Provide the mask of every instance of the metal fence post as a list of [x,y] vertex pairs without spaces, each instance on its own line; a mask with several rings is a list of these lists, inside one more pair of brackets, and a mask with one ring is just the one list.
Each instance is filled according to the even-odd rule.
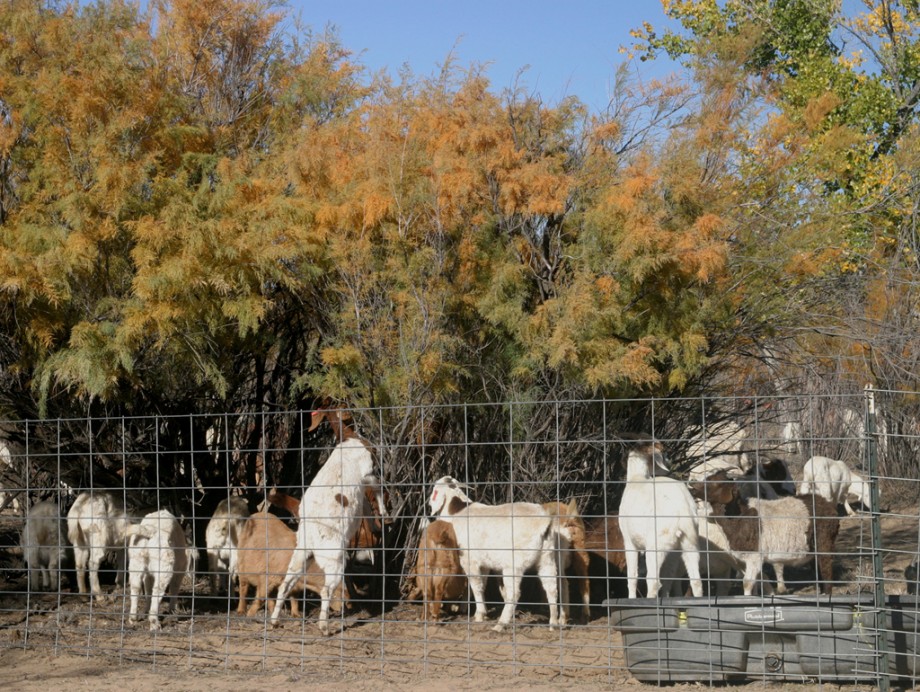
[[888,692],[890,687],[888,644],[888,622],[884,584],[884,577],[880,521],[880,501],[878,485],[878,465],[876,431],[876,412],[875,391],[870,383],[865,388],[865,454],[870,483],[870,524],[874,586],[874,608],[876,612],[876,644],[878,655],[878,685],[880,692]]

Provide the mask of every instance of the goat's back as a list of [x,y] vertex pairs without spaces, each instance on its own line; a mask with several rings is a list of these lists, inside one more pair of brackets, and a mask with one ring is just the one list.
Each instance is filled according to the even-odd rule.
[[[68,538],[74,546],[88,546],[91,542],[102,546],[115,546],[122,543],[125,539],[128,523],[123,499],[115,493],[103,490],[96,490],[80,493],[67,515]],[[95,534],[95,541],[90,541],[90,534]]]
[[680,481],[666,477],[657,477],[653,479],[630,481],[626,484],[618,512],[619,527],[623,534],[630,537],[637,548],[645,550],[660,547],[659,538],[665,539],[666,543],[676,546],[682,539],[695,540],[697,536],[697,518],[695,501],[686,485]]
[[[257,587],[262,581],[265,594],[277,588],[281,583],[286,573],[296,542],[296,533],[276,516],[265,512],[255,512],[246,519],[238,535],[238,574],[240,581]],[[301,587],[319,593],[325,581],[323,571],[316,565],[315,560],[309,559],[306,577],[299,582]]]
[[458,545],[463,553],[463,562],[503,571],[511,565],[522,571],[532,567],[553,550],[552,519],[539,504],[516,502],[497,505],[473,503],[453,515],[441,518],[450,521],[455,531]]
[[811,522],[811,512],[801,497],[786,497],[773,500],[767,500],[752,498],[748,500],[748,506],[758,513],[759,525],[750,527],[759,533],[759,543],[757,550],[763,554],[766,561],[792,555],[805,555],[814,549],[810,546]]
[[821,456],[813,456],[806,463],[803,470],[803,482],[800,490],[800,494],[816,493],[829,501],[838,504],[845,500],[851,483],[851,473],[845,462]]
[[345,440],[337,445],[305,491],[300,504],[299,513],[301,519],[333,520],[340,518],[352,518],[359,515],[364,504],[364,481],[373,475],[373,459],[369,450],[362,441],[353,438]]
[[146,515],[140,524],[127,528],[128,544],[128,557],[132,572],[144,564],[151,574],[169,576],[173,574],[185,574],[189,567],[189,555],[184,531],[175,516],[165,509]]

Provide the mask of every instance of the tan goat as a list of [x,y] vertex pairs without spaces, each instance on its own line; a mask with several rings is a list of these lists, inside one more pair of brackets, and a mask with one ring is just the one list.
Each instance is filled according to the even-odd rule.
[[459,551],[455,531],[451,524],[442,520],[436,520],[428,525],[421,533],[415,567],[410,579],[414,579],[414,586],[408,596],[409,600],[424,599],[424,604],[420,612],[420,619],[429,619],[436,622],[440,620],[442,603],[446,600],[455,600],[465,596],[467,588],[467,580],[463,573],[459,558]]
[[[246,520],[235,539],[237,547],[237,565],[239,584],[239,600],[237,612],[253,616],[260,610],[262,602],[267,600],[266,609],[270,613],[275,599],[269,599],[269,594],[277,590],[285,576],[296,542],[296,534],[279,518],[269,513],[259,512],[252,515]],[[318,594],[325,582],[325,575],[314,561],[310,559],[306,573],[297,584],[298,593],[305,589]],[[300,616],[299,599],[294,596],[291,600],[291,611],[294,616]],[[340,611],[343,591],[340,587],[338,598],[332,600],[331,607]],[[247,611],[246,603],[251,587],[255,587],[255,596]]]
[[559,573],[561,580],[561,601],[567,612],[570,606],[568,583],[570,572],[581,596],[585,623],[590,619],[590,586],[588,575],[590,561],[586,548],[586,534],[584,521],[578,513],[576,501],[572,500],[567,504],[556,502],[544,503],[543,508],[553,517],[555,530],[568,540],[568,547],[560,546],[559,554],[560,558]]

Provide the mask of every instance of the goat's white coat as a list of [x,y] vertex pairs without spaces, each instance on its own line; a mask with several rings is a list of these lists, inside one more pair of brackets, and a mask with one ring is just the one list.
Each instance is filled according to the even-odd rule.
[[[494,630],[501,631],[511,622],[520,591],[520,584],[526,570],[536,569],[548,601],[551,627],[565,624],[565,612],[560,615],[558,605],[558,549],[568,549],[565,536],[553,529],[553,520],[540,504],[519,502],[491,505],[474,502],[459,489],[459,483],[449,475],[435,482],[429,500],[431,513],[453,525],[460,553],[460,561],[476,601],[474,622],[484,622],[486,613],[485,596],[485,582],[490,571],[498,571],[502,576],[504,607]],[[452,498],[458,498],[466,506],[451,515],[450,508]]]
[[[804,564],[814,557],[814,550],[809,549],[807,536],[809,525],[812,521],[811,514],[805,502],[795,497],[785,497],[774,500],[748,499],[748,506],[758,512],[760,523],[759,531],[760,543],[758,551],[732,553],[744,566],[743,582],[745,595],[752,595],[757,578],[761,575],[763,563],[773,564],[777,580],[777,592],[782,594],[787,592],[784,580],[784,567]],[[765,591],[769,591],[769,585],[765,583]]]
[[67,536],[73,546],[78,590],[81,594],[87,593],[86,572],[90,572],[90,593],[97,598],[102,595],[99,579],[99,567],[107,552],[114,551],[117,574],[115,583],[124,584],[125,542],[126,533],[129,523],[125,511],[123,499],[115,493],[104,490],[93,490],[80,493],[67,515]]
[[866,481],[848,467],[845,462],[821,456],[814,456],[806,462],[803,472],[803,480],[799,488],[798,495],[814,493],[822,497],[835,505],[843,504],[848,515],[852,516],[856,514],[849,503],[849,496],[853,496],[866,507],[871,507],[870,486]]
[[37,503],[29,510],[21,537],[24,560],[28,568],[29,590],[38,591],[40,580],[42,589],[58,590],[60,580],[60,566],[64,556],[66,533],[66,526],[57,503],[49,500]]
[[150,597],[148,621],[151,631],[160,630],[159,606],[167,591],[171,599],[167,609],[174,607],[182,581],[194,564],[194,550],[187,547],[184,531],[175,516],[165,509],[146,515],[142,522],[127,529],[127,543],[130,595],[130,623],[136,624],[140,593],[144,593]]
[[325,575],[325,583],[320,593],[322,601],[318,625],[322,633],[328,634],[328,614],[331,597],[343,579],[346,560],[346,550],[359,525],[365,486],[370,485],[375,491],[381,518],[386,514],[382,492],[373,473],[373,458],[365,443],[356,438],[348,438],[338,444],[304,493],[300,506],[296,545],[285,577],[279,589],[271,618],[272,625],[277,626],[282,607],[300,576],[306,572],[308,560],[312,556]]
[[206,527],[206,542],[211,593],[227,593],[236,571],[237,560],[235,538],[249,514],[247,503],[242,497],[233,496],[220,501]]
[[695,502],[688,489],[682,482],[668,477],[654,477],[653,464],[667,470],[663,457],[657,449],[652,448],[651,456],[637,449],[629,450],[626,483],[619,509],[619,525],[623,535],[626,561],[628,594],[630,598],[637,598],[639,550],[645,553],[647,592],[648,597],[657,597],[661,586],[661,568],[669,552],[680,550],[694,596],[703,596],[699,565],[700,560],[697,511]]
[[752,469],[753,465],[746,453],[728,454],[709,456],[691,468],[688,472],[688,480],[692,482],[701,481],[720,471],[725,471],[734,476],[743,475]]

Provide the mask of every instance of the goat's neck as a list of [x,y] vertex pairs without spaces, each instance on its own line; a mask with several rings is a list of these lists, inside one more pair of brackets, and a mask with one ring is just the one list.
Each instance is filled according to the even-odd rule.
[[343,442],[350,439],[358,439],[364,442],[356,433],[353,427],[349,424],[347,424],[339,418],[334,421],[330,420],[331,426],[339,443]]
[[650,460],[635,451],[630,451],[627,461],[627,472],[626,477],[627,481],[647,479],[651,477]]
[[448,516],[454,515],[462,511],[471,505],[472,503],[454,495],[447,504],[443,512]]

